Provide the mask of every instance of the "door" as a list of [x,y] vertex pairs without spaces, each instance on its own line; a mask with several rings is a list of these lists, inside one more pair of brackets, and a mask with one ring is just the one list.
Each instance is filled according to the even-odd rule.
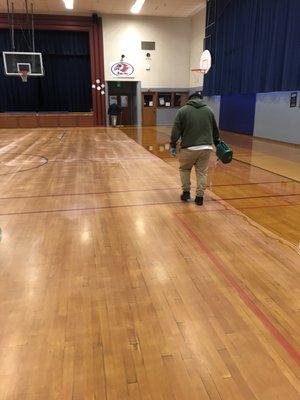
[[155,126],[156,124],[156,106],[157,108],[156,101],[156,94],[154,93],[148,92],[146,93],[142,93],[142,125],[145,126]]
[[132,99],[132,95],[128,93],[123,93],[125,94],[118,94],[110,95],[109,98],[109,104],[116,103],[121,109],[121,113],[118,117],[117,124],[120,125],[132,125],[133,123],[133,114]]
[[113,102],[117,103],[121,109],[121,113],[117,121],[117,125],[134,125],[135,123],[137,111],[135,107],[134,100],[137,94],[137,82],[117,81],[108,81],[108,91],[109,105]]

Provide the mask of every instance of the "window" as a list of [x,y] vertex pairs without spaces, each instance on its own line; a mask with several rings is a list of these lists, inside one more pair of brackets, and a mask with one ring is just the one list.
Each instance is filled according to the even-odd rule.
[[172,105],[172,94],[170,93],[159,93],[158,96],[158,107],[171,107]]
[[147,107],[152,107],[154,106],[153,95],[144,95],[144,106]]
[[188,94],[186,93],[175,93],[174,98],[174,107],[181,107],[186,104],[186,103],[188,99]]

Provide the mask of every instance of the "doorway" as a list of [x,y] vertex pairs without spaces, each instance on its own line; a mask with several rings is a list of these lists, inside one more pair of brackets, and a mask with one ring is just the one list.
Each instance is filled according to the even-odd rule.
[[108,89],[108,106],[113,103],[117,103],[121,110],[121,114],[118,116],[117,125],[122,125],[126,126],[131,125],[135,125],[138,123],[137,106],[137,82],[119,81],[107,81]]

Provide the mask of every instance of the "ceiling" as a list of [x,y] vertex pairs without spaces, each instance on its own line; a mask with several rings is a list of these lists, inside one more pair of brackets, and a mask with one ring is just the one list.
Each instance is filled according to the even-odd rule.
[[[72,11],[66,10],[64,5],[63,0],[28,0],[28,4],[34,3],[35,13],[59,14],[90,15],[95,12],[99,14],[130,14],[130,8],[136,0],[74,0],[74,10]],[[146,1],[140,15],[178,17],[188,17],[193,15],[205,7],[206,0],[146,0]],[[16,12],[25,12],[25,0],[13,0]],[[6,12],[6,0],[0,0],[0,12]]]

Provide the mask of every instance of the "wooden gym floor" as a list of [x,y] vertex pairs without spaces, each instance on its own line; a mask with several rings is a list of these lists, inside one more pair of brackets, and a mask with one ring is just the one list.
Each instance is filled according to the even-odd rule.
[[[180,187],[176,161],[167,157],[168,128],[76,129],[0,130],[0,325],[0,399],[61,399],[231,400],[300,400],[299,369],[299,314],[300,306],[299,265],[299,148],[256,140],[240,135],[222,134],[235,149],[235,159],[230,166],[219,165],[212,156],[209,183],[205,205],[183,204],[179,201]],[[152,150],[153,155],[135,141]]]

